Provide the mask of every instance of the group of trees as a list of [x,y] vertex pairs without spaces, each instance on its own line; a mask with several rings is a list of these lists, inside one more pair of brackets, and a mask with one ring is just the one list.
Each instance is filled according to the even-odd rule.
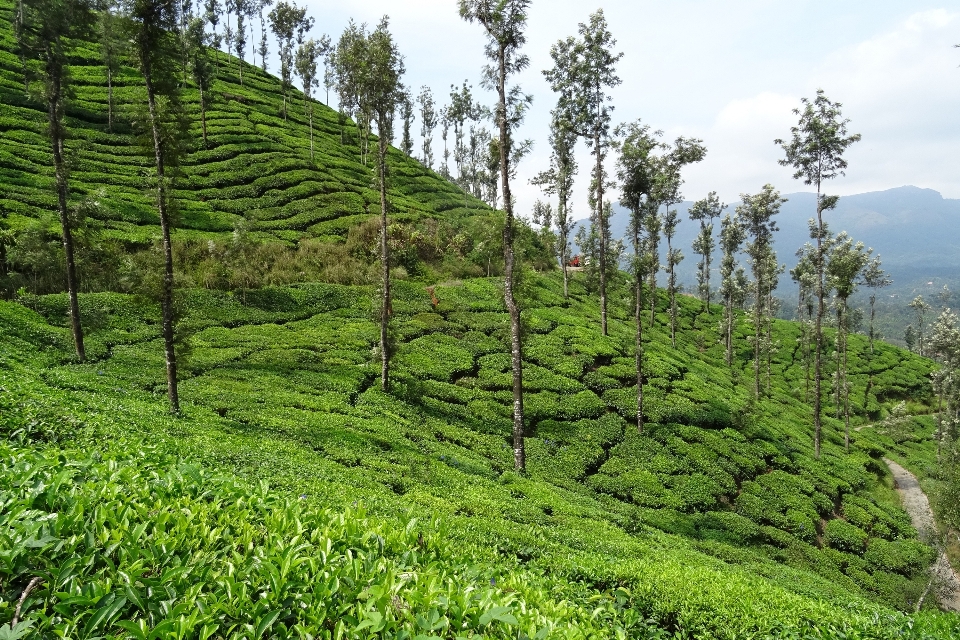
[[[176,209],[174,189],[185,121],[179,95],[188,79],[200,90],[202,136],[206,145],[206,112],[220,61],[208,55],[224,44],[242,59],[247,29],[256,15],[261,22],[260,64],[266,70],[266,23],[278,41],[283,116],[287,117],[294,74],[301,80],[313,154],[312,92],[322,83],[339,95],[339,110],[356,123],[360,161],[367,164],[374,131],[377,155],[371,172],[379,192],[380,328],[381,385],[387,391],[390,378],[391,265],[388,217],[389,150],[397,116],[402,122],[401,150],[411,156],[414,109],[419,107],[422,163],[433,167],[433,134],[440,126],[444,145],[440,173],[459,183],[465,192],[503,209],[502,244],[505,306],[509,314],[513,379],[513,447],[516,468],[525,468],[521,313],[516,294],[516,276],[521,266],[515,247],[517,227],[511,183],[532,142],[514,136],[533,100],[511,81],[530,64],[523,52],[529,0],[459,0],[460,17],[483,28],[487,38],[481,86],[496,95],[493,107],[484,107],[467,83],[452,87],[450,104],[439,109],[428,86],[415,97],[402,81],[405,69],[386,17],[373,29],[351,21],[338,40],[307,38],[314,22],[302,7],[280,0],[265,16],[270,0],[207,0],[200,16],[176,0],[128,0],[124,6],[93,7],[89,0],[24,0],[17,36],[24,54],[25,86],[35,77],[43,88],[58,195],[73,331],[78,358],[85,359],[72,248],[68,174],[63,163],[65,104],[70,94],[67,43],[94,24],[100,24],[108,89],[121,56],[137,64],[143,77],[147,118],[140,125],[152,144],[154,192],[161,225],[163,268],[160,290],[170,409],[178,411],[173,258],[170,237]],[[641,120],[614,126],[611,90],[621,82],[616,69],[621,56],[601,10],[550,49],[553,66],[543,72],[557,98],[551,113],[550,165],[532,180],[552,202],[536,204],[536,223],[553,230],[567,297],[576,144],[582,139],[593,157],[587,199],[591,225],[583,243],[598,283],[601,332],[607,334],[610,279],[618,274],[622,244],[611,238],[609,189],[619,188],[619,203],[629,211],[628,244],[632,250],[628,270],[636,330],[637,428],[643,430],[644,318],[649,309],[651,327],[656,320],[658,272],[665,268],[671,342],[676,346],[678,284],[675,270],[684,255],[674,243],[684,168],[705,158],[706,149],[701,140],[681,137],[669,143]],[[797,313],[802,321],[808,392],[813,404],[813,443],[819,456],[822,429],[825,340],[823,331],[831,296],[837,319],[835,405],[846,418],[849,447],[849,400],[847,338],[850,296],[861,283],[871,288],[870,338],[872,351],[875,292],[891,282],[869,250],[845,235],[832,236],[823,216],[837,205],[837,197],[823,194],[824,183],[845,171],[844,151],[860,137],[849,134],[838,104],[819,91],[813,100],[803,100],[789,140],[777,140],[795,177],[817,188],[815,219],[810,220],[811,242],[801,249],[792,275],[799,287]],[[735,313],[752,300],[753,394],[769,393],[775,290],[783,270],[774,249],[777,214],[785,201],[774,187],[766,184],[757,194],[744,194],[732,215],[713,191],[689,209],[689,218],[700,227],[692,249],[699,256],[697,291],[707,313],[713,296],[711,273],[715,252],[720,249],[718,293],[725,313],[718,334],[733,365]],[[942,337],[950,320],[941,318],[931,339],[940,353],[949,352]],[[448,136],[452,127],[456,179],[451,175]],[[923,300],[917,300],[921,349],[923,353]],[[109,126],[113,126],[113,92],[109,92]],[[661,265],[661,240],[666,240],[666,263]],[[616,167],[615,177],[607,173],[608,163]],[[481,125],[491,120],[492,132]]]

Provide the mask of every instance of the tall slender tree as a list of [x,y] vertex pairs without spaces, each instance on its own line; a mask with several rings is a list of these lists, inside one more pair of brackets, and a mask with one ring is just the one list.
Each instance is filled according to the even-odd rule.
[[769,294],[772,290],[772,278],[776,270],[776,259],[773,249],[774,233],[779,230],[774,219],[785,200],[772,185],[767,184],[757,195],[741,194],[741,204],[737,208],[736,212],[746,233],[746,252],[750,259],[753,278],[754,368],[754,396],[759,398],[761,376],[760,365],[764,349],[764,333],[766,317],[771,311],[768,306]]
[[880,256],[878,254],[870,263],[865,270],[863,275],[864,283],[871,291],[869,300],[870,306],[870,315],[868,335],[871,355],[874,353],[874,342],[877,336],[875,326],[876,304],[877,296],[880,290],[894,283],[892,279],[882,268]]
[[208,138],[206,113],[212,102],[213,93],[212,87],[215,76],[215,71],[210,64],[208,52],[210,37],[205,31],[204,20],[197,18],[192,18],[188,26],[187,38],[188,62],[192,78],[199,91],[199,102],[201,115],[202,135],[204,147],[208,146]]
[[31,57],[38,58],[42,64],[39,73],[43,97],[46,104],[48,133],[54,169],[58,210],[61,224],[61,236],[65,257],[70,320],[76,355],[82,363],[86,358],[84,339],[78,298],[79,284],[76,267],[72,217],[69,207],[69,173],[65,152],[65,143],[68,133],[63,121],[66,106],[72,93],[69,68],[70,42],[86,33],[93,26],[95,17],[90,3],[84,0],[23,0],[21,8],[21,38],[24,49]]
[[676,305],[676,284],[675,267],[682,259],[682,254],[672,248],[672,239],[679,221],[676,211],[669,208],[683,201],[680,189],[682,184],[681,171],[685,165],[701,161],[706,156],[706,149],[699,139],[678,137],[672,146],[666,145],[664,154],[658,158],[651,196],[658,209],[661,204],[665,209],[663,216],[648,217],[648,243],[657,263],[651,265],[649,272],[651,292],[651,323],[654,323],[656,303],[656,274],[659,269],[659,234],[662,229],[667,235],[668,247],[666,268],[668,273],[668,292],[672,342],[675,347]]
[[215,62],[216,70],[219,71],[219,50],[222,46],[223,42],[223,35],[218,33],[217,29],[220,19],[220,13],[223,8],[219,0],[204,0],[204,17],[210,25],[211,31],[210,42],[215,52]]
[[[271,29],[278,41],[281,66],[281,88],[283,96],[283,109],[284,119],[287,120],[287,106],[289,90],[292,84],[292,76],[294,72],[295,54],[294,43],[301,44],[305,35],[312,27],[314,22],[312,17],[307,17],[306,7],[299,7],[293,2],[288,2],[280,0],[268,15]],[[235,0],[226,0],[230,2]]]
[[577,169],[574,153],[577,137],[559,113],[554,110],[551,122],[550,137],[551,153],[549,169],[538,174],[531,180],[531,184],[538,185],[545,195],[556,195],[558,199],[555,220],[557,231],[557,252],[562,269],[565,300],[569,295],[569,274],[568,276],[570,234],[572,223],[571,207],[570,203],[574,179]]
[[487,36],[485,54],[489,62],[483,72],[484,86],[496,91],[497,99],[494,115],[498,135],[497,142],[500,153],[501,194],[504,206],[505,220],[503,235],[504,259],[504,299],[511,321],[511,358],[513,378],[513,446],[515,469],[522,471],[526,468],[522,374],[522,346],[520,309],[514,293],[516,258],[514,246],[515,224],[513,209],[513,196],[510,185],[515,164],[514,155],[517,147],[512,134],[521,123],[532,98],[522,93],[519,87],[508,85],[510,78],[524,70],[529,64],[529,58],[520,51],[526,41],[525,29],[530,0],[459,0],[460,16],[469,23],[478,22],[484,29]]
[[845,449],[849,453],[850,435],[850,410],[848,376],[848,353],[849,309],[848,302],[860,283],[864,270],[869,265],[872,249],[866,249],[862,242],[855,243],[844,231],[836,237],[828,256],[827,273],[831,287],[836,290],[838,371],[837,381],[838,395],[838,407],[842,405],[845,418]]
[[811,322],[814,308],[813,295],[816,290],[816,270],[813,257],[815,249],[812,244],[808,242],[795,253],[799,263],[790,272],[791,277],[798,286],[797,317],[801,332],[798,339],[805,373],[805,401],[810,402],[810,373],[812,356],[811,347]]
[[313,89],[319,87],[318,70],[318,63],[322,53],[322,44],[311,38],[298,47],[295,58],[295,69],[301,80],[304,96],[304,110],[308,120],[310,136],[310,145],[311,159],[314,159],[313,103],[312,99]]
[[243,86],[243,76],[242,72],[246,49],[247,38],[246,25],[246,21],[250,12],[251,0],[233,0],[235,8],[237,20],[237,24],[234,39],[234,52],[237,57],[237,65],[240,85]]
[[726,363],[728,367],[732,367],[733,345],[733,330],[735,311],[738,299],[741,297],[743,288],[737,275],[740,270],[737,263],[736,256],[740,250],[746,237],[746,232],[739,218],[727,214],[721,222],[720,245],[722,254],[720,266],[721,285],[720,294],[724,301],[724,339],[726,354]]
[[257,16],[260,24],[260,39],[257,51],[261,59],[261,68],[265,73],[268,69],[267,57],[269,53],[269,47],[267,35],[267,23],[264,11],[273,5],[273,0],[256,0],[255,4]]
[[402,131],[400,147],[401,151],[408,157],[412,157],[413,153],[414,145],[412,134],[412,129],[414,118],[414,98],[407,90],[399,107],[402,124]]
[[416,101],[419,106],[421,126],[421,149],[422,153],[421,158],[422,163],[427,167],[431,169],[433,168],[434,159],[432,147],[434,131],[438,123],[438,114],[432,91],[429,86],[423,85],[421,89]]
[[555,67],[543,72],[552,89],[559,96],[557,109],[572,131],[592,144],[592,154],[595,160],[590,200],[596,225],[600,228],[598,245],[601,327],[602,333],[607,336],[607,234],[602,231],[606,227],[604,197],[607,184],[604,162],[609,148],[613,106],[609,91],[620,84],[621,80],[616,74],[616,66],[623,54],[613,52],[617,42],[609,31],[603,10],[590,15],[588,22],[579,24],[579,38],[570,37],[555,44],[549,51]]
[[115,75],[119,72],[121,59],[125,43],[120,34],[119,17],[117,13],[118,8],[114,0],[107,0],[100,9],[98,22],[97,26],[101,52],[107,84],[108,131],[112,132],[114,119],[114,106],[113,83]]
[[827,98],[823,90],[818,90],[814,100],[802,99],[800,108],[793,110],[799,117],[798,125],[791,128],[791,140],[778,139],[774,141],[784,149],[785,157],[778,162],[782,165],[795,168],[794,178],[816,187],[816,227],[812,228],[812,239],[816,241],[815,263],[817,274],[817,313],[815,327],[815,343],[814,447],[816,458],[820,457],[822,421],[822,381],[823,321],[825,313],[825,276],[824,227],[823,214],[836,207],[837,197],[823,195],[822,190],[824,182],[845,174],[848,165],[843,155],[850,146],[862,138],[859,134],[850,135],[847,128],[850,121],[842,117],[841,104],[833,102]]
[[707,197],[696,202],[689,210],[688,214],[690,219],[700,223],[700,230],[692,246],[695,253],[701,257],[697,272],[698,292],[704,304],[704,312],[708,313],[711,296],[710,280],[712,256],[716,243],[713,237],[714,226],[713,220],[720,217],[727,206],[720,201],[715,192],[710,192]]
[[378,141],[377,182],[379,189],[381,210],[380,247],[382,267],[382,287],[380,333],[380,341],[382,365],[381,384],[384,391],[389,389],[390,344],[388,338],[388,327],[391,310],[390,279],[390,262],[387,219],[388,211],[387,188],[388,172],[387,159],[388,145],[393,136],[393,120],[395,112],[407,98],[401,79],[405,69],[403,60],[389,30],[389,19],[385,15],[377,27],[369,36],[367,88],[373,119],[377,126]]
[[174,206],[171,169],[177,165],[179,148],[180,105],[179,101],[180,71],[177,67],[179,40],[175,34],[178,21],[178,9],[176,0],[131,0],[129,12],[132,44],[145,85],[148,111],[147,120],[153,147],[156,176],[156,200],[160,219],[164,268],[161,297],[162,325],[165,352],[168,396],[172,413],[178,414],[180,410],[177,375],[177,359],[174,335],[175,314],[173,301],[174,285],[173,252],[171,239],[172,217]]
[[656,202],[652,198],[658,163],[653,153],[664,146],[658,141],[661,131],[653,132],[648,125],[637,122],[621,125],[616,130],[619,153],[617,175],[621,187],[620,202],[630,213],[628,231],[631,237],[633,252],[632,267],[635,322],[635,358],[637,391],[636,410],[636,422],[639,433],[643,431],[644,424],[643,409],[643,384],[644,380],[643,357],[643,284],[652,256],[646,249],[643,237],[646,218],[657,215]]
[[677,290],[676,267],[684,258],[679,248],[674,248],[672,243],[679,223],[679,217],[676,209],[671,209],[665,214],[663,224],[664,235],[667,241],[667,261],[666,265],[668,274],[667,290],[669,299],[670,332],[672,348],[676,348],[676,334],[677,312],[676,296]]
[[924,299],[922,295],[918,295],[908,306],[915,311],[917,319],[918,327],[916,335],[919,355],[924,356],[926,355],[924,347],[924,343],[925,333],[924,329],[926,313],[932,308]]
[[365,25],[357,25],[351,21],[338,44],[334,63],[337,89],[342,102],[347,101],[354,113],[363,114],[366,119],[377,127],[378,146],[376,176],[380,199],[380,253],[382,274],[380,321],[381,386],[384,391],[389,390],[391,346],[389,339],[389,323],[391,312],[390,247],[388,232],[389,201],[387,196],[388,168],[388,146],[393,137],[394,116],[407,96],[401,81],[405,69],[402,57],[389,30],[389,19],[385,15],[374,31],[368,33]]

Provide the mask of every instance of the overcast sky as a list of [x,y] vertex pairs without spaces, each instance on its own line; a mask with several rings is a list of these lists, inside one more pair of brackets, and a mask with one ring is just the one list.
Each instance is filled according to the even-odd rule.
[[[548,50],[555,41],[573,34],[592,11],[602,7],[624,57],[618,69],[623,84],[614,90],[615,122],[642,119],[671,138],[681,135],[701,137],[709,150],[705,161],[686,172],[685,197],[697,200],[713,189],[730,203],[742,192],[756,192],[768,181],[784,192],[809,190],[776,162],[783,152],[771,141],[788,135],[800,98],[823,88],[831,99],[842,102],[853,132],[861,133],[864,140],[850,149],[848,173],[827,188],[840,195],[911,185],[936,189],[946,197],[960,198],[960,67],[960,2],[915,0],[724,0],[610,0],[593,4],[568,0],[534,0],[530,9],[527,52],[533,64],[517,81],[534,99],[533,109],[519,136],[535,140],[534,152],[521,163],[516,188],[520,214],[526,214],[539,194],[527,179],[547,166],[549,112],[555,100],[540,71],[551,66]],[[484,40],[481,28],[459,20],[456,0],[349,0],[331,3],[307,0],[316,22],[315,34],[328,33],[336,39],[349,18],[373,24],[389,13],[393,33],[406,59],[408,87],[431,86],[440,104],[446,103],[450,85],[466,79],[478,86]],[[577,183],[575,217],[586,217],[586,172]],[[581,167],[590,162],[584,150]],[[437,133],[434,149],[442,145]]]

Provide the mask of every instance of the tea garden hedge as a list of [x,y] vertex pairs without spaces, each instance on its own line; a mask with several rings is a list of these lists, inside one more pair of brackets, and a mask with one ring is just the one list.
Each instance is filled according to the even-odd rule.
[[[625,313],[614,312],[609,337],[600,336],[597,306],[578,280],[565,303],[558,275],[532,276],[525,311],[529,472],[523,476],[511,471],[507,318],[497,280],[479,279],[442,283],[429,292],[421,284],[398,283],[395,305],[396,383],[389,395],[378,390],[372,288],[321,284],[247,291],[245,296],[202,290],[185,291],[184,416],[167,415],[157,308],[142,299],[120,294],[89,294],[80,299],[90,329],[87,365],[72,361],[63,295],[31,296],[0,304],[0,420],[6,436],[2,473],[1,623],[10,623],[17,601],[33,576],[42,579],[25,600],[19,630],[28,635],[75,637],[438,637],[937,638],[960,632],[956,616],[915,609],[933,553],[917,536],[890,487],[877,437],[856,435],[851,453],[843,451],[842,423],[829,417],[823,457],[813,458],[796,324],[776,320],[772,394],[751,401],[746,323],[738,325],[739,360],[731,373],[716,338],[720,309],[698,316],[699,302],[682,298],[677,350],[671,347],[664,299],[647,348],[647,427],[642,435],[631,422],[632,330]],[[856,423],[872,422],[905,397],[922,409],[931,363],[883,343],[869,359],[866,339],[851,338]]]

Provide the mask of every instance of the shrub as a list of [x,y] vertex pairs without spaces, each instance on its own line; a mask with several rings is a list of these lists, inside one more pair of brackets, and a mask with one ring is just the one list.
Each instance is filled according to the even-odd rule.
[[826,542],[831,548],[856,554],[863,554],[868,537],[866,533],[861,529],[840,519],[834,519],[827,522],[825,529]]

